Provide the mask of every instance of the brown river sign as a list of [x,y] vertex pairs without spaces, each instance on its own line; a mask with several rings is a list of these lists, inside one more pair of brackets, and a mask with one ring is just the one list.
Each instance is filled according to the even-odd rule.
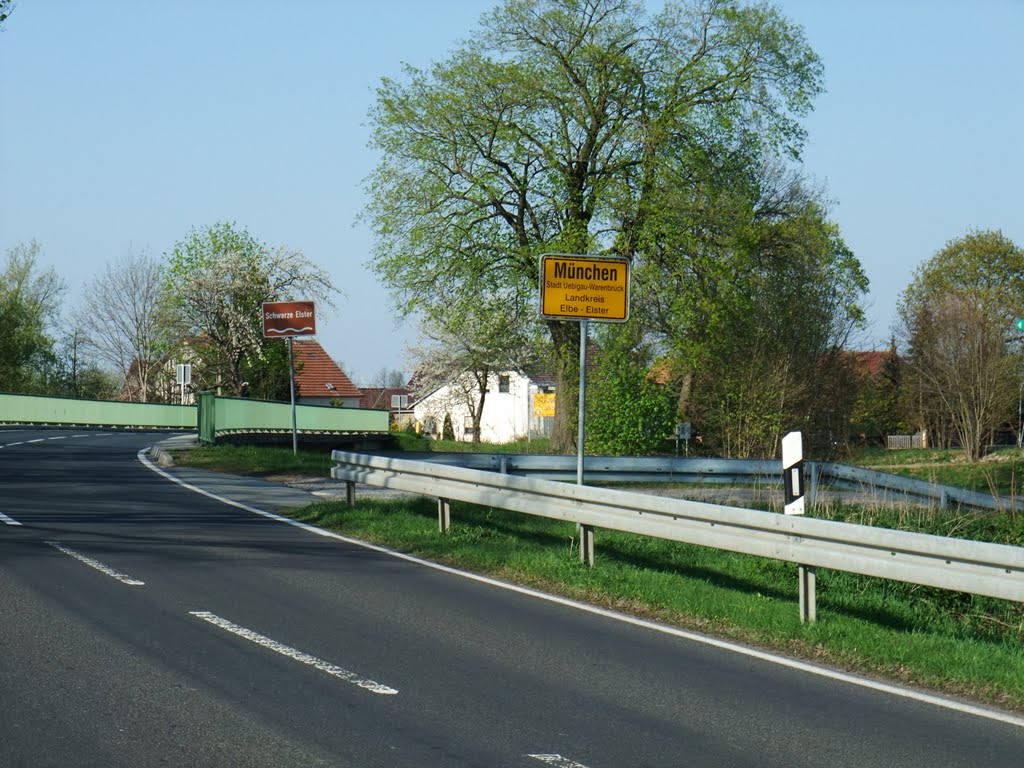
[[263,330],[263,336],[270,338],[282,338],[309,335],[315,335],[316,331],[315,312],[314,302],[308,301],[296,301],[294,302],[266,302],[262,304]]

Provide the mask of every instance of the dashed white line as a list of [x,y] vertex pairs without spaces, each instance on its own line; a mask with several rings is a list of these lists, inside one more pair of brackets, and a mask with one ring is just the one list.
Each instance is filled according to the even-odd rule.
[[105,574],[129,586],[144,586],[144,582],[133,578],[114,569],[94,559],[84,555],[55,541],[46,541],[47,544],[64,553]]
[[27,443],[36,443],[43,442],[47,440],[47,438],[37,438],[39,439],[35,439],[27,441]]
[[25,443],[23,442],[14,442],[6,444],[8,447],[19,446],[17,445],[22,445]]
[[6,515],[0,512],[0,520],[6,524],[12,526],[22,526],[22,523],[21,523]]
[[315,668],[376,694],[393,695],[399,693],[396,689],[359,676],[352,672],[281,643],[206,611],[192,611],[190,614],[231,633],[297,661]]
[[587,768],[582,764],[558,754],[529,754],[527,756],[546,764],[556,766],[559,768]]

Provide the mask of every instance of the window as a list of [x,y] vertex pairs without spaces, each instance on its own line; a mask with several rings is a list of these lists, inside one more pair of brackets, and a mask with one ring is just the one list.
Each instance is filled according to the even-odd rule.
[[498,393],[509,393],[510,389],[510,376],[506,374],[501,374],[498,378]]

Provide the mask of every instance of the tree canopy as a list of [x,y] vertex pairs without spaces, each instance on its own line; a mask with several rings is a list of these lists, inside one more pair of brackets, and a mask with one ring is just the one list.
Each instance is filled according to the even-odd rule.
[[900,327],[909,360],[909,374],[918,423],[935,436],[943,437],[951,430],[969,458],[978,458],[990,433],[1006,422],[1012,404],[1018,396],[1022,372],[1022,333],[1016,329],[1015,321],[1024,317],[1024,251],[998,231],[974,231],[949,243],[915,271],[914,277],[901,296],[899,307]]
[[0,274],[0,379],[7,391],[39,392],[46,389],[46,375],[54,366],[53,341],[49,331],[59,315],[61,298],[67,286],[52,268],[44,268],[38,263],[43,248],[34,240],[27,244],[21,242],[8,249]]
[[171,328],[199,359],[198,369],[192,374],[200,387],[226,386],[237,397],[248,391],[255,395],[269,397],[288,391],[288,373],[284,346],[263,338],[261,308],[263,302],[285,300],[313,300],[326,310],[331,306],[330,293],[334,289],[324,271],[310,262],[300,251],[285,247],[270,248],[259,242],[247,231],[223,222],[200,229],[193,229],[185,239],[176,244],[168,259],[162,300],[164,315]]
[[[522,301],[537,285],[539,256],[545,252],[581,253],[612,252],[638,260],[653,244],[651,227],[679,226],[664,215],[670,180],[687,169],[687,147],[719,147],[757,157],[798,154],[805,136],[800,121],[821,89],[822,67],[800,29],[772,7],[721,0],[672,4],[651,16],[638,4],[616,0],[508,0],[483,17],[479,32],[445,60],[425,70],[407,67],[402,78],[382,81],[370,117],[382,159],[368,182],[371,198],[366,214],[377,236],[371,265],[396,294],[402,311],[415,314],[438,293],[491,296],[499,300]],[[558,400],[554,446],[565,449],[574,444],[579,325],[549,320],[548,331],[557,353]]]

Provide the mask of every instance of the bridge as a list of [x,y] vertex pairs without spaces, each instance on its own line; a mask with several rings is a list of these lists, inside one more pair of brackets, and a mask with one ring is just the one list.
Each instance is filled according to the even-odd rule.
[[[289,403],[222,397],[212,392],[199,393],[196,405],[176,405],[92,400],[0,393],[0,424],[46,425],[135,429],[160,429],[198,431],[200,440],[208,444],[247,436],[251,439],[269,439],[276,435],[290,434],[292,429],[292,411]],[[317,436],[332,438],[343,436],[350,442],[355,438],[387,436],[389,429],[389,412],[385,410],[338,408],[326,406],[296,405],[296,430],[308,439]]]

